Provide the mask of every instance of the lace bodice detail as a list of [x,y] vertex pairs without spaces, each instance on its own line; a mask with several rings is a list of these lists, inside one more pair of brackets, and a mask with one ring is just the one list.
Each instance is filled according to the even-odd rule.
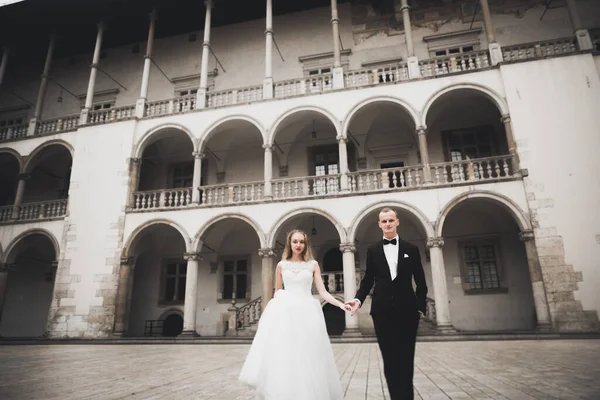
[[301,262],[281,261],[279,265],[281,267],[284,289],[289,293],[309,295],[310,297],[312,295],[311,291],[313,282],[313,270],[315,262],[316,261],[312,260],[307,262]]

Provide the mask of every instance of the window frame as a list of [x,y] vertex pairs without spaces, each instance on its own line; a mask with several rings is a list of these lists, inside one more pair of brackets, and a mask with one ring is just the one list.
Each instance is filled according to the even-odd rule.
[[[500,236],[482,236],[472,239],[462,239],[457,241],[459,260],[459,267],[460,271],[462,288],[465,295],[474,295],[503,294],[508,293],[508,289],[506,279],[506,274],[502,264],[502,248]],[[496,272],[498,279],[498,287],[488,288],[480,288],[472,287],[468,280],[468,270],[465,255],[465,249],[469,246],[476,246],[478,249],[483,246],[493,246],[496,260]],[[481,257],[479,261],[481,264]]]
[[[179,297],[179,280],[181,277],[185,277],[185,285],[187,286],[187,261],[179,257],[170,257],[161,259],[160,270],[160,276],[158,300],[158,305],[161,306],[184,305],[185,301],[185,286],[184,286],[182,295],[184,299],[168,300],[166,298],[167,279],[171,276],[167,272],[169,264],[173,264],[177,265],[175,276],[175,286],[174,293],[176,298]],[[186,269],[186,274],[180,275],[179,269],[183,264]]]
[[[251,300],[251,287],[252,265],[252,258],[250,254],[239,254],[235,255],[228,255],[220,257],[218,261],[219,279],[217,298],[217,302],[223,304],[231,303],[235,299],[236,303],[243,302],[247,302]],[[245,297],[239,298],[236,296],[237,288],[237,281],[236,277],[240,275],[237,270],[237,262],[244,261],[246,262],[246,269],[245,273],[246,277],[246,286]],[[233,275],[232,298],[224,298],[225,275]],[[235,271],[231,274],[225,272],[225,262],[235,262]]]

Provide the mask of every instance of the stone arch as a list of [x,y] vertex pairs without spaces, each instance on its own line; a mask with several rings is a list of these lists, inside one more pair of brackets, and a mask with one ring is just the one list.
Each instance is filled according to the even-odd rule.
[[301,214],[312,214],[319,215],[330,221],[337,231],[340,239],[340,243],[345,243],[347,235],[345,230],[340,222],[327,212],[316,208],[300,208],[287,213],[274,224],[270,230],[270,233],[268,241],[269,247],[274,248],[276,247],[276,240],[277,234],[285,222],[294,217]]
[[404,109],[411,117],[414,123],[415,127],[420,126],[421,119],[419,113],[407,102],[401,99],[395,97],[389,96],[374,96],[364,100],[353,107],[344,119],[341,135],[344,137],[347,137],[347,132],[352,121],[356,113],[360,111],[364,107],[374,103],[381,102],[395,103]]
[[22,156],[15,150],[11,148],[4,147],[0,147],[0,154],[5,153],[12,155],[16,160],[18,163],[20,172],[24,171],[25,160],[24,162],[23,156]]
[[2,261],[4,263],[8,262],[8,258],[11,254],[12,251],[19,242],[29,236],[36,234],[40,234],[47,237],[51,242],[55,252],[55,261],[58,261],[60,254],[60,246],[58,241],[52,233],[46,229],[36,228],[24,232],[19,235],[15,238],[11,242],[4,253],[1,252],[2,249],[0,247],[0,252],[3,256]]
[[74,151],[72,145],[65,141],[60,139],[52,140],[43,143],[37,147],[26,157],[26,161],[24,165],[22,171],[27,172],[29,168],[31,163],[41,151],[48,147],[55,145],[63,146],[65,148],[69,151],[71,158],[73,161]]
[[323,108],[314,106],[300,106],[289,110],[279,117],[269,130],[268,139],[266,144],[270,146],[273,145],[278,129],[282,122],[286,120],[290,116],[300,112],[306,111],[310,111],[318,113],[330,120],[334,127],[336,131],[336,136],[342,135],[340,123],[331,112]]
[[363,209],[354,219],[348,231],[348,243],[354,243],[358,228],[366,217],[373,212],[384,207],[388,207],[400,209],[408,212],[419,220],[419,221],[428,238],[434,236],[434,228],[431,222],[427,218],[423,212],[410,204],[399,201],[380,201]]
[[431,96],[426,103],[421,113],[421,124],[425,129],[427,126],[427,116],[432,105],[439,99],[446,94],[458,90],[470,90],[478,92],[482,94],[493,102],[498,109],[501,115],[505,115],[509,114],[508,106],[504,98],[493,90],[483,85],[467,83],[461,83],[459,84],[452,84],[438,91]]
[[167,309],[162,312],[158,319],[163,320],[167,317],[173,314],[179,315],[183,319],[184,315],[182,308],[172,307]]
[[222,220],[229,219],[238,219],[244,221],[254,229],[258,237],[260,244],[261,249],[266,247],[265,234],[259,224],[249,217],[242,214],[225,213],[214,217],[205,223],[199,230],[195,236],[193,244],[192,249],[199,252],[200,243],[201,239],[211,226]]
[[182,226],[175,222],[167,219],[155,219],[146,222],[135,229],[129,236],[125,242],[122,253],[121,257],[129,257],[132,244],[134,243],[140,233],[150,226],[161,224],[173,227],[175,229],[181,234],[185,244],[186,248],[186,252],[188,252],[190,248],[190,240],[189,236],[187,232]]
[[521,208],[509,198],[503,195],[489,191],[473,191],[458,195],[446,204],[440,213],[435,226],[435,236],[442,236],[444,223],[446,218],[455,207],[461,203],[470,199],[488,199],[500,205],[511,214],[521,230],[532,230],[530,222]]
[[143,154],[144,149],[148,146],[152,139],[155,134],[166,129],[176,129],[184,132],[189,138],[192,143],[193,148],[194,152],[197,151],[197,143],[195,138],[191,130],[184,126],[178,123],[166,123],[157,126],[149,130],[144,134],[135,147],[134,158],[141,158]]
[[245,121],[255,126],[259,131],[261,135],[263,140],[263,145],[267,139],[267,134],[265,128],[255,119],[249,116],[241,114],[237,114],[224,117],[218,120],[209,126],[201,136],[197,147],[198,151],[203,151],[206,144],[214,132],[217,128],[226,123],[232,121],[238,120]]

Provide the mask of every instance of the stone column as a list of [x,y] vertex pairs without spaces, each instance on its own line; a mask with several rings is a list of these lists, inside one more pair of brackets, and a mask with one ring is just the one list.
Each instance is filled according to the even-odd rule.
[[519,233],[519,238],[525,245],[531,282],[537,319],[537,330],[548,331],[552,329],[551,320],[544,282],[542,274],[541,267],[535,243],[535,238],[533,230],[526,230]]
[[443,253],[442,248],[445,240],[441,237],[432,237],[427,239],[427,246],[430,250],[432,280],[436,312],[436,322],[438,331],[443,332],[451,332],[454,330],[452,326],[449,308],[449,302],[444,262]]
[[200,152],[193,152],[194,160],[194,170],[193,177],[192,200],[193,204],[200,204],[201,200],[200,193],[201,178],[202,170],[201,171],[202,165],[202,161],[204,154]]
[[213,5],[213,0],[206,0],[205,3],[206,11],[205,15],[204,34],[201,67],[200,85],[197,96],[196,108],[201,109],[206,108],[207,104],[208,71],[208,65],[210,45],[211,21],[211,16]]
[[510,153],[512,157],[511,163],[513,174],[520,171],[520,162],[519,157],[516,146],[516,143],[514,139],[512,128],[510,115],[504,115],[501,120],[504,125],[506,137],[508,144]]
[[[353,299],[356,293],[356,277],[355,256],[356,248],[354,244],[348,243],[340,244],[339,248],[343,255],[343,271],[344,293],[344,299],[349,300]],[[361,336],[361,333],[359,329],[358,318],[356,314],[353,316],[349,313],[345,313],[345,322],[346,326],[344,331],[343,336]]]
[[1,321],[3,308],[7,287],[8,269],[6,264],[2,263],[0,263],[0,323]]
[[99,62],[104,28],[104,24],[102,22],[98,24],[98,31],[95,46],[91,68],[90,75],[84,108],[81,113],[80,124],[86,124],[88,121],[88,115],[92,106],[93,101],[95,84],[97,72],[97,66]]
[[427,137],[427,131],[422,127],[417,128],[417,132],[419,147],[419,151],[421,155],[421,162],[423,166],[423,171],[424,183],[432,183],[430,164],[428,148]]
[[491,15],[489,7],[488,0],[480,0],[481,6],[482,11],[484,19],[484,23],[488,41],[488,45],[490,54],[490,60],[492,65],[496,65],[503,61],[503,57],[500,45],[496,42],[494,30],[492,22]]
[[590,35],[588,30],[584,29],[576,4],[576,0],[567,0],[567,5],[570,19],[575,35],[577,39],[579,50],[593,50],[593,43]]
[[156,20],[156,11],[154,8],[149,15],[150,20],[146,52],[144,62],[143,74],[142,79],[140,93],[140,97],[136,103],[136,118],[143,118],[145,114],[145,107],[147,99],[152,54],[154,35]]
[[273,296],[274,286],[274,258],[276,254],[275,249],[271,248],[263,248],[258,251],[259,256],[262,258],[261,281],[262,289],[262,303],[261,305],[263,311],[266,306]]
[[272,70],[272,57],[273,35],[272,6],[272,0],[266,0],[266,23],[265,38],[266,42],[265,55],[265,78],[263,84],[263,99],[269,99],[273,98],[274,85]]
[[52,62],[53,54],[55,46],[55,40],[56,36],[53,32],[50,37],[48,50],[42,75],[39,89],[33,118],[30,121],[27,135],[30,136],[35,135],[37,125],[41,117],[47,86],[48,78]]
[[331,20],[333,36],[333,44],[334,48],[333,51],[334,55],[333,78],[333,89],[340,89],[344,88],[344,78],[343,69],[341,65],[340,41],[339,30],[339,22],[337,4],[337,0],[331,0],[331,6],[332,18]]
[[347,143],[347,138],[339,136],[337,138],[339,146],[339,157],[340,175],[341,173],[340,180],[340,192],[348,192],[349,190],[348,174],[349,170],[348,166]]
[[401,0],[401,10],[403,18],[403,22],[405,34],[405,38],[407,47],[407,58],[408,74],[411,79],[420,77],[421,75],[417,57],[415,56],[413,36],[412,33],[412,28],[410,18],[410,8],[408,5],[408,0]]
[[198,336],[196,332],[196,322],[197,300],[198,272],[198,266],[200,257],[198,253],[184,253],[184,258],[187,262],[186,285],[185,291],[184,314],[184,318],[183,331],[181,335],[186,336]]
[[135,208],[136,204],[135,195],[137,191],[139,182],[140,171],[141,167],[141,158],[130,158],[129,179],[129,197],[127,206],[132,209]]
[[18,175],[18,180],[19,180],[13,206],[12,215],[12,219],[17,219],[19,214],[20,205],[21,205],[26,185],[27,180],[29,180],[32,175],[24,173]]
[[128,322],[130,302],[129,302],[133,279],[133,273],[135,265],[135,257],[122,257],[119,270],[119,279],[117,291],[117,296],[115,302],[115,318],[114,335],[122,336],[126,334]]
[[273,170],[272,163],[272,145],[262,145],[265,151],[264,156],[264,189],[263,196],[266,201],[272,199],[272,168]]
[[9,47],[5,44],[2,49],[2,60],[0,64],[0,89],[1,89],[3,81],[7,66],[9,51]]

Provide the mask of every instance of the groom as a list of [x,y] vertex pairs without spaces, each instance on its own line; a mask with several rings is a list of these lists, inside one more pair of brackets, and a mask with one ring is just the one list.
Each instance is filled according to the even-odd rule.
[[[383,233],[383,239],[367,249],[366,270],[355,299],[346,303],[352,307],[352,316],[364,302],[371,289],[375,285],[372,297],[371,313],[378,342],[383,358],[385,376],[390,394],[392,400],[414,399],[413,382],[416,335],[420,317],[425,315],[427,288],[419,251],[416,246],[399,239],[397,232],[399,221],[396,211],[390,208],[384,208],[380,211],[378,224]],[[416,295],[412,283],[413,277],[416,284]]]

